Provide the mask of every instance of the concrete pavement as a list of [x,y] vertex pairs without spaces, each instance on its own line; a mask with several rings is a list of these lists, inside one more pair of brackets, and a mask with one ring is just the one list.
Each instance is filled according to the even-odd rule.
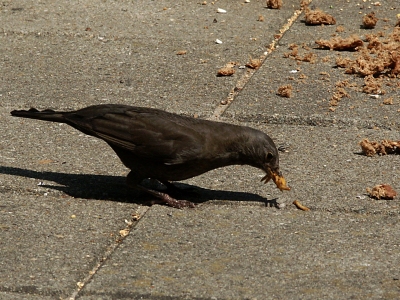
[[[2,132],[0,149],[0,299],[381,299],[399,299],[400,292],[400,200],[373,200],[366,195],[365,188],[386,182],[399,192],[399,156],[367,157],[360,154],[359,140],[367,137],[371,140],[399,139],[400,79],[384,76],[382,87],[386,93],[376,98],[362,92],[364,79],[336,67],[337,55],[354,60],[357,52],[318,50],[314,40],[356,34],[365,39],[368,34],[381,32],[387,37],[393,30],[400,7],[395,1],[313,1],[309,7],[318,7],[336,17],[336,26],[306,26],[298,1],[284,1],[281,10],[267,9],[264,1],[197,1],[77,1],[4,1],[0,9],[0,49],[4,56],[0,61],[0,121]],[[282,193],[271,183],[264,185],[259,182],[263,174],[251,167],[234,166],[212,171],[179,184],[195,188],[198,208],[180,210],[158,205],[149,206],[149,198],[134,194],[125,187],[126,170],[111,149],[102,141],[86,136],[67,126],[9,117],[10,110],[34,106],[38,108],[73,109],[99,103],[117,103],[162,108],[173,112],[250,126],[265,131],[288,152],[280,152],[281,168],[292,190]],[[293,43],[300,45],[300,55],[314,53],[316,61],[311,63],[284,57]],[[337,89],[337,81],[353,83],[344,88],[350,96],[342,98],[334,109],[328,103]],[[379,20],[375,29],[362,29],[362,16],[374,10]],[[216,77],[217,70],[229,62],[238,62],[232,77]],[[276,96],[278,87],[288,84],[293,86],[292,98]],[[243,68],[251,56],[265,61],[258,70]],[[296,199],[312,210],[307,212],[296,209],[292,203]],[[393,98],[393,105],[383,105],[383,99]],[[226,14],[217,13],[217,8],[226,9]],[[183,49],[186,55],[176,55]]]

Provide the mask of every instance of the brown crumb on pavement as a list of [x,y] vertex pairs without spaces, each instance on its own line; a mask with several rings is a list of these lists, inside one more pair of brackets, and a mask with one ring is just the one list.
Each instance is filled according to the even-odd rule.
[[[381,146],[379,143],[375,142],[371,142],[367,139],[363,139],[359,144],[361,146],[362,150],[362,151],[365,155],[370,157],[374,156],[377,152],[377,150],[379,154],[382,151]],[[384,149],[383,150],[384,152]]]
[[[308,62],[312,63],[312,64],[316,62],[317,55],[311,52],[304,54],[304,56],[299,55],[299,47],[298,45],[293,43],[294,44],[290,44],[288,48],[293,51],[289,52],[287,52],[283,54],[283,57],[288,58],[290,58],[289,57],[294,59],[297,61],[301,61]],[[310,50],[310,48],[308,46],[304,45],[301,47],[306,50]]]
[[336,32],[340,33],[345,31],[345,27],[341,25],[339,25],[338,27],[337,25]]
[[374,12],[370,12],[370,13],[364,16],[363,19],[363,27],[366,29],[371,29],[375,27],[378,20],[378,18],[376,17]]
[[372,189],[368,188],[366,189],[370,196],[371,197],[379,200],[382,199],[390,200],[394,199],[397,195],[397,193],[390,185],[386,184],[375,185]]
[[260,59],[254,59],[250,57],[250,59],[248,63],[247,62],[246,67],[253,69],[258,69],[261,65],[262,63]]
[[305,211],[309,211],[311,210],[307,207],[303,205],[297,200],[296,200],[292,203],[299,209]]
[[287,58],[290,57],[296,57],[298,54],[298,45],[294,44],[290,44],[288,48],[293,51],[289,52],[287,52],[283,54],[283,57]]
[[353,35],[347,38],[337,37],[335,37],[329,40],[319,40],[315,41],[320,47],[321,48],[329,48],[330,50],[345,51],[354,51],[363,46],[363,42],[357,35]]
[[387,105],[393,105],[393,97],[389,97],[389,98],[383,100],[382,104]]
[[307,8],[309,4],[310,4],[312,0],[302,0],[300,3],[301,8],[303,9]]
[[280,87],[279,86],[277,94],[282,97],[285,97],[290,98],[292,94],[292,85],[284,85]]
[[354,62],[349,58],[347,58],[339,56],[336,59],[336,65],[339,67],[344,68],[348,68],[352,66]]
[[370,53],[375,53],[382,50],[384,46],[383,44],[377,36],[373,35],[366,35],[368,43],[367,48],[369,51],[370,49]]
[[375,155],[376,154],[380,155],[395,154],[400,154],[400,141],[382,140],[381,143],[374,141],[369,141],[368,139],[364,139],[358,144],[362,147],[362,152],[367,156],[371,157]]
[[257,21],[262,22],[264,22],[264,18],[263,15],[259,15]]
[[317,55],[313,53],[310,52],[306,54],[302,57],[300,56],[296,56],[296,58],[294,58],[298,61],[302,61],[307,62],[313,63],[312,64],[316,62],[316,59]]
[[338,87],[356,87],[357,85],[357,83],[353,82],[354,83],[350,83],[349,80],[344,80],[336,82],[335,86]]
[[329,62],[331,60],[331,56],[328,55],[328,56],[323,57],[322,60],[324,62]]
[[187,54],[187,51],[185,50],[181,50],[177,52],[176,55],[183,55]]
[[224,67],[220,69],[219,69],[217,73],[217,76],[230,76],[234,74],[235,74],[235,69],[231,67]]
[[364,93],[371,94],[385,94],[385,91],[381,89],[383,79],[381,78],[376,78],[372,75],[369,75],[364,77],[364,85],[362,90]]
[[331,99],[330,100],[329,104],[332,106],[337,106],[339,102],[342,98],[346,97],[350,98],[350,96],[345,90],[343,87],[339,87],[337,86],[335,91]]
[[[347,58],[337,58],[336,61],[337,67],[346,68],[345,73],[350,74],[357,74],[363,76],[373,75],[376,76],[383,74],[394,78],[400,74],[400,28],[395,28],[392,33],[390,33],[386,38],[383,32],[379,32],[376,34],[369,34],[365,36],[368,43],[366,48],[360,46],[353,49],[358,51],[359,55],[355,60]],[[332,41],[317,41],[317,43],[325,47],[333,49],[329,46],[333,46]]]
[[308,25],[332,25],[336,24],[336,21],[334,17],[326,13],[319,9],[312,10],[307,7],[305,9],[305,23]]
[[[391,54],[392,56],[392,74],[396,75],[400,74],[400,54],[398,51],[397,53],[393,51]],[[400,46],[399,49],[400,51]]]
[[267,7],[271,9],[280,9],[282,6],[283,5],[283,1],[281,0],[267,0]]

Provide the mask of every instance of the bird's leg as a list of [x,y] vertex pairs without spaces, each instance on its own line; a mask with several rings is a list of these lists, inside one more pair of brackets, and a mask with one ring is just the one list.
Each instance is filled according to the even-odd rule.
[[181,190],[181,189],[176,186],[172,183],[168,181],[164,180],[159,180],[159,182],[160,182],[169,190],[174,191],[172,192],[177,192]]
[[162,202],[167,204],[172,207],[181,209],[182,208],[187,207],[194,208],[195,204],[189,201],[185,200],[179,200],[175,199],[168,195],[169,194],[164,193],[144,187],[139,184],[140,180],[137,176],[136,177],[132,170],[128,175],[127,178],[127,182],[128,186],[133,188],[136,189],[141,190],[156,197],[162,201]]
[[164,193],[154,190],[146,188],[140,185],[137,185],[136,188],[141,190],[156,197],[162,201],[162,202],[167,204],[172,207],[181,209],[182,208],[187,207],[194,208],[195,204],[192,202],[185,200],[178,200],[172,197],[165,193]]

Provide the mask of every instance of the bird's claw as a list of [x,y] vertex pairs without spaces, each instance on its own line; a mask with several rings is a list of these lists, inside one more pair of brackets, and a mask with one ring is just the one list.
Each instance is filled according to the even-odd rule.
[[[166,197],[161,199],[163,203],[165,203],[170,206],[174,208],[181,209],[188,207],[189,208],[195,208],[196,204],[187,200],[177,200],[169,196]],[[153,203],[155,203],[154,201]]]

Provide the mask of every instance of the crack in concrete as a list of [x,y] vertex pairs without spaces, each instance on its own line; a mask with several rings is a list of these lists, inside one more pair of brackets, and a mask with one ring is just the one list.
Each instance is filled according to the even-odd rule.
[[[76,283],[77,287],[75,291],[71,295],[68,299],[71,300],[75,300],[78,295],[83,288],[92,280],[95,275],[110,257],[117,249],[119,246],[130,233],[131,231],[138,223],[144,216],[150,207],[144,207],[140,206],[132,216],[131,220],[127,222],[125,228],[119,231],[118,236],[114,242],[110,245],[103,255],[92,269],[90,270],[88,275],[82,280]],[[120,233],[123,232],[123,234]]]
[[[246,85],[259,68],[255,69],[250,69],[248,68],[244,74],[239,78],[236,84],[230,91],[225,99],[221,101],[214,111],[212,115],[209,119],[212,120],[218,120],[221,116],[228,108],[235,98]],[[285,23],[279,31],[279,34],[275,35],[273,41],[267,46],[268,50],[265,52],[258,58],[261,62],[261,66],[263,65],[268,55],[270,55],[276,49],[276,45],[283,36],[286,31],[290,29],[293,24],[301,14],[303,11],[303,9],[299,10],[295,10],[291,18],[288,19],[287,23]]]

